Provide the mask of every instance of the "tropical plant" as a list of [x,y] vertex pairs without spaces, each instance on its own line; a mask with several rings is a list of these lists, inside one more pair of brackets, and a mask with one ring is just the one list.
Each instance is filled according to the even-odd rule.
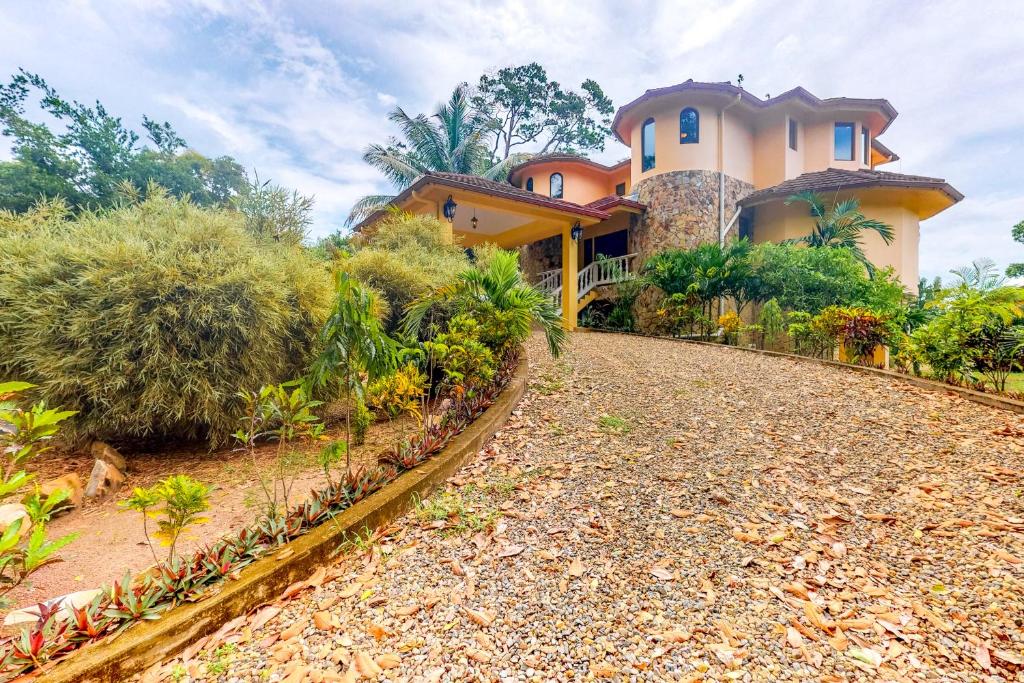
[[[494,180],[504,179],[511,168],[525,157],[516,154],[494,163],[484,140],[494,123],[489,113],[478,108],[472,102],[468,85],[464,83],[456,87],[447,101],[430,116],[423,114],[411,116],[400,107],[396,107],[389,115],[389,120],[398,125],[403,139],[391,138],[384,144],[372,144],[364,151],[363,160],[383,174],[397,188],[405,188],[426,172],[445,172],[475,175]],[[369,195],[355,203],[346,221],[349,225],[392,203],[394,195]]]
[[[1007,277],[1016,278],[1024,276],[1024,263],[1011,263],[1006,270]],[[1012,228],[1011,233],[1013,240],[1018,243],[1024,244],[1024,221],[1021,221]]]
[[[311,367],[310,379],[314,387],[324,387],[333,382],[339,382],[346,401],[346,443],[352,444],[352,411],[364,398],[364,387],[361,376],[365,374],[370,382],[392,371],[395,367],[397,348],[395,342],[385,333],[377,316],[376,298],[371,291],[354,280],[347,273],[340,271],[336,275],[335,304],[320,334],[321,353]],[[349,457],[346,451],[346,465],[349,466]]]
[[538,324],[545,336],[550,353],[557,358],[566,340],[559,309],[549,297],[526,282],[519,267],[518,256],[515,252],[496,250],[486,262],[465,270],[450,283],[415,301],[408,307],[404,325],[406,334],[414,338],[419,336],[425,317],[432,307],[439,304],[451,304],[460,312],[469,314],[481,322],[482,336],[487,337],[496,353],[502,354],[526,341],[533,324]]
[[390,419],[394,419],[405,413],[413,414],[418,419],[422,419],[420,403],[426,388],[426,377],[414,363],[407,363],[393,373],[379,378],[367,386],[366,401],[368,407],[381,413]]
[[889,341],[891,328],[886,317],[870,310],[856,307],[845,308],[841,307],[829,307],[820,313],[815,322],[824,332],[841,344],[848,358],[859,364],[870,364],[877,347],[884,345]]
[[199,515],[210,508],[209,498],[212,488],[186,475],[179,474],[171,476],[148,488],[135,487],[131,496],[119,505],[123,508],[140,512],[143,517],[145,537],[155,561],[158,561],[152,543],[148,528],[148,519],[157,520],[157,530],[154,535],[163,545],[168,547],[168,561],[172,562],[175,558],[176,545],[182,534],[188,527],[207,522],[208,519]]
[[757,321],[762,333],[762,348],[777,349],[780,337],[786,332],[783,312],[777,300],[773,297],[763,304]]
[[992,260],[987,258],[974,260],[970,265],[948,271],[957,279],[954,284],[974,290],[988,292],[1003,287],[1006,283],[1006,279]]
[[863,251],[861,240],[863,233],[870,231],[877,233],[888,246],[896,236],[892,227],[884,222],[868,218],[861,212],[859,199],[853,198],[835,202],[827,207],[825,198],[813,192],[802,192],[787,198],[785,202],[787,205],[797,202],[807,203],[815,223],[810,234],[803,237],[787,240],[787,243],[800,244],[820,248],[843,248],[849,250],[866,268],[870,276],[874,274],[875,267],[867,258]]
[[661,251],[653,256],[645,263],[641,272],[647,282],[656,286],[670,296],[675,295],[685,297],[690,304],[699,306],[705,318],[712,319],[714,303],[726,297],[733,297],[741,310],[745,300],[744,285],[749,275],[749,259],[751,244],[745,239],[722,246],[717,243],[704,243],[692,249],[672,249]]
[[36,382],[39,397],[79,412],[64,431],[70,439],[167,437],[202,438],[220,444],[234,432],[239,405],[236,389],[278,382],[300,375],[317,351],[317,334],[330,308],[330,276],[326,265],[306,255],[302,249],[263,245],[248,234],[237,211],[203,208],[153,190],[145,200],[100,212],[84,212],[69,222],[50,212],[45,219],[25,214],[21,229],[0,232],[0,374]]
[[733,311],[729,311],[718,317],[718,324],[723,336],[724,343],[734,345],[738,342],[739,335],[745,326],[739,315]]
[[798,354],[818,358],[831,356],[835,343],[833,330],[824,328],[819,319],[809,313],[801,311],[793,311],[786,314],[786,331],[791,341],[794,352]]
[[455,393],[456,397],[460,401],[493,379],[497,366],[494,355],[489,347],[480,340],[480,325],[472,316],[460,314],[449,319],[446,332],[435,334],[431,340],[423,343],[427,352],[444,374],[444,384]]
[[[25,407],[21,406],[23,393],[33,388],[32,384],[24,382],[2,382],[0,389],[0,501],[13,497],[25,488],[34,478],[24,468],[27,462],[50,449],[50,443],[59,431],[62,422],[73,416],[75,412],[48,408],[41,402]],[[57,490],[43,500],[37,490],[35,497],[37,512],[14,520],[0,534],[0,608],[7,605],[6,595],[41,567],[57,560],[56,553],[79,535],[69,534],[52,541],[46,539],[47,512],[68,498],[67,490]]]

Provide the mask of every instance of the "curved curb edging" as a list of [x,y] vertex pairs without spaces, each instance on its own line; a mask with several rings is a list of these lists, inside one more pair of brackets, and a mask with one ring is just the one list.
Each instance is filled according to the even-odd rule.
[[[446,480],[483,447],[484,443],[502,427],[525,392],[528,374],[528,361],[524,353],[508,384],[491,406],[438,454],[323,524],[243,569],[238,580],[220,584],[209,597],[173,608],[157,621],[136,625],[112,641],[101,640],[72,654],[36,679],[41,683],[104,683],[122,681],[152,665],[175,654],[202,636],[212,633],[224,623],[278,597],[285,588],[313,573],[317,566],[329,562],[339,555],[347,536],[384,525],[404,513],[411,505],[416,496],[424,496]],[[285,549],[293,551],[284,559],[276,559]]]
[[613,334],[686,343],[740,351],[840,368],[901,381],[927,390],[953,393],[965,399],[981,404],[1017,413],[1024,414],[1024,401],[1012,399],[902,373],[894,371],[787,353],[727,345],[725,344],[657,335],[646,335],[638,333],[590,328],[579,328],[579,330],[589,333]]

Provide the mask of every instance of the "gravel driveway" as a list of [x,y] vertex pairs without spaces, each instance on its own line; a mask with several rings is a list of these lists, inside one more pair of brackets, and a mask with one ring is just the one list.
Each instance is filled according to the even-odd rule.
[[549,359],[539,339],[531,340],[532,385],[512,420],[478,457],[421,508],[312,579],[309,589],[258,612],[233,631],[163,668],[201,680],[388,681],[767,680],[1022,680],[1024,585],[1024,423],[1018,416],[904,384],[833,368],[717,348],[606,334],[578,333],[562,360]]

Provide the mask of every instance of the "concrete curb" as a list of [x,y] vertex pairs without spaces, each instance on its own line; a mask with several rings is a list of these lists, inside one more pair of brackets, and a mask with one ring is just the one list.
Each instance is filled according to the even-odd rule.
[[[347,536],[384,525],[404,513],[411,505],[415,496],[424,496],[447,479],[481,449],[485,442],[502,427],[526,390],[529,363],[524,353],[509,383],[491,406],[440,453],[327,522],[242,570],[239,580],[226,582],[213,589],[199,602],[180,605],[169,611],[159,620],[136,625],[113,640],[101,640],[73,653],[37,678],[40,683],[104,683],[121,681],[175,654],[203,636],[214,632],[224,623],[278,597],[288,586],[311,575],[318,566],[329,562],[339,555]],[[286,549],[292,552],[284,559],[276,559]]]
[[831,360],[813,358],[794,354],[727,345],[719,343],[677,338],[668,336],[653,335],[592,328],[579,328],[579,331],[606,334],[615,334],[701,345],[752,353],[803,362],[820,364],[887,378],[911,384],[918,387],[933,391],[948,392],[977,403],[1017,413],[1024,414],[1024,402],[1006,397],[990,394],[893,371],[838,362]]

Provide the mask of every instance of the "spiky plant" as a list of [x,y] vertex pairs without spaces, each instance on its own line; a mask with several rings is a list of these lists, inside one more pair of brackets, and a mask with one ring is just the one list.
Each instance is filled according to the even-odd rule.
[[861,212],[859,199],[852,198],[826,205],[825,199],[819,194],[812,192],[802,192],[789,197],[784,201],[787,205],[799,202],[807,203],[815,223],[810,235],[787,240],[783,243],[796,244],[804,244],[811,247],[828,248],[847,248],[866,268],[870,276],[874,275],[875,267],[867,258],[863,251],[861,240],[863,233],[870,231],[876,232],[888,246],[895,238],[893,228],[884,222],[868,218]]

